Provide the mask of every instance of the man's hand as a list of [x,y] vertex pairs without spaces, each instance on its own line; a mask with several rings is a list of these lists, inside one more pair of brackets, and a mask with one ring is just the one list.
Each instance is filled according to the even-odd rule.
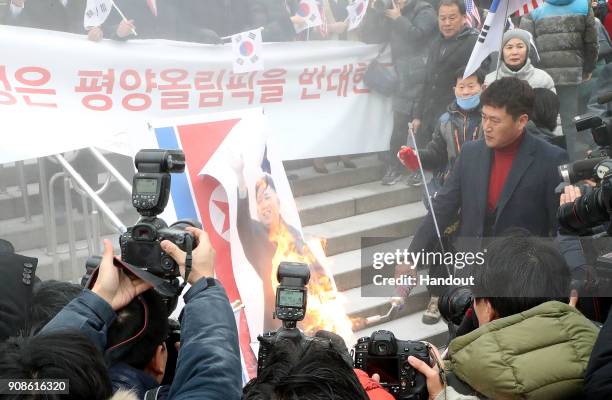
[[564,190],[564,193],[561,194],[560,199],[560,205],[566,204],[567,203],[571,203],[575,202],[575,200],[581,196],[581,192],[579,187],[571,185],[567,185]]
[[103,38],[103,32],[101,28],[99,27],[92,27],[88,32],[88,40],[92,41],[97,42],[101,41]]
[[118,26],[116,32],[117,36],[121,38],[124,38],[130,35],[132,35],[135,30],[134,20],[122,20]]
[[24,8],[25,2],[27,0],[12,0],[11,3],[13,6],[21,8]]
[[[208,234],[203,230],[191,227],[185,229],[194,235],[197,246],[192,253],[192,268],[188,278],[188,282],[193,285],[202,278],[213,277],[214,273],[214,266],[215,252],[211,244]],[[174,259],[178,263],[181,275],[185,277],[185,267],[186,253],[173,243],[165,239],[161,244],[162,249]]]
[[413,148],[406,146],[402,146],[398,152],[397,156],[401,163],[408,169],[412,171],[415,171],[419,169],[419,163],[417,155]]
[[342,21],[333,23],[327,25],[327,28],[330,33],[339,34],[343,34],[348,28],[348,23],[344,21]]
[[[444,389],[444,385],[440,378],[440,369],[435,362],[433,368],[423,361],[413,356],[409,356],[408,359],[409,364],[419,372],[425,376],[429,395],[429,400],[434,400]],[[431,348],[441,367],[444,367],[441,357],[436,347],[432,345]]]
[[412,122],[412,126],[415,133],[418,131],[421,126],[421,120],[419,119],[414,119]]
[[394,8],[385,10],[385,16],[393,20],[395,20],[400,17],[401,17],[401,10],[395,1],[393,1],[393,7]]
[[579,298],[578,292],[576,289],[572,289],[570,294],[569,303],[568,303],[570,306],[575,308],[578,302]]
[[128,304],[137,296],[152,287],[152,285],[138,278],[128,276],[123,270],[114,266],[113,261],[113,249],[110,241],[104,239],[104,251],[97,278],[92,291],[103,299],[116,311],[124,307]]
[[591,80],[592,76],[592,73],[583,73],[582,78],[583,81],[587,81]]
[[297,31],[301,29],[306,25],[306,19],[298,15],[293,15],[295,16],[290,17],[290,19]]

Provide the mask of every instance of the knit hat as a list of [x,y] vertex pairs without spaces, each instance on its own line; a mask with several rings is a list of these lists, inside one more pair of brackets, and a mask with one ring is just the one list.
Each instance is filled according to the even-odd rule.
[[524,42],[527,47],[527,56],[529,59],[532,49],[534,52],[535,60],[539,62],[539,55],[532,36],[530,32],[522,29],[514,28],[516,29],[511,29],[505,32],[503,38],[503,47],[512,39],[517,38]]

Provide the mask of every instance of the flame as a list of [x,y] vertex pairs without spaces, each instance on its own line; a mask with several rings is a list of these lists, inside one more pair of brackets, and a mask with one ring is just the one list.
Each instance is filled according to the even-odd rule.
[[[333,278],[321,264],[320,260],[325,259],[322,248],[326,243],[323,241],[313,240],[309,243],[296,243],[296,239],[282,220],[271,226],[269,240],[278,246],[272,261],[273,269],[271,279],[274,292],[279,284],[277,280],[278,265],[283,261],[307,263],[310,267],[311,275],[308,287],[307,313],[301,324],[305,333],[312,336],[319,330],[325,330],[333,332],[342,337],[349,346],[354,338],[351,321],[348,317],[345,310],[346,299],[337,291]],[[317,245],[320,250],[320,257],[316,257],[312,250],[317,249]]]

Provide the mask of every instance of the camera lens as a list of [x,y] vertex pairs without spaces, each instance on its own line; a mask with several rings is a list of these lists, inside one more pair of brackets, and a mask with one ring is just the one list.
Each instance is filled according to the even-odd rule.
[[597,226],[608,221],[609,217],[605,205],[602,200],[602,188],[600,187],[580,197],[573,203],[568,203],[564,204],[558,209],[557,216],[560,225],[567,230],[573,232],[580,233],[587,229]]

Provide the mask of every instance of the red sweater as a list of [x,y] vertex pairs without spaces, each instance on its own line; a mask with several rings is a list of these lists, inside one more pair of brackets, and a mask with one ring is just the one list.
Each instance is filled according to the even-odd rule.
[[494,151],[493,160],[490,171],[488,191],[487,206],[488,210],[492,212],[496,209],[498,201],[500,197],[514,160],[524,136],[524,133],[516,141],[502,149],[495,149]]

